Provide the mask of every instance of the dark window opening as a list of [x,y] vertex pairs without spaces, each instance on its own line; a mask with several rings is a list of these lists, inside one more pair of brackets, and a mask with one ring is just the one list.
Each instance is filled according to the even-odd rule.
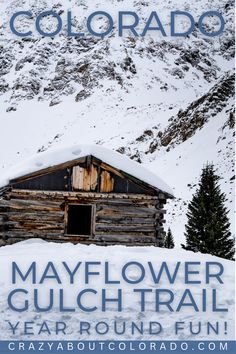
[[91,235],[91,234],[92,226],[91,228],[92,220],[92,206],[90,205],[68,205],[68,213],[67,230],[67,234],[78,235]]

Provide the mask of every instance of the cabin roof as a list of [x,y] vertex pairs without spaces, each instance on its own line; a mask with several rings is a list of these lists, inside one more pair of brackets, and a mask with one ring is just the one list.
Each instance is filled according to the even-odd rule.
[[171,197],[173,196],[173,192],[167,184],[155,174],[140,164],[117,152],[97,145],[73,145],[75,146],[61,148],[39,153],[33,157],[13,167],[0,177],[0,188],[8,185],[13,180],[39,171],[71,161],[72,162],[87,156],[92,156],[117,169],[133,177],[142,181],[152,187],[167,194]]

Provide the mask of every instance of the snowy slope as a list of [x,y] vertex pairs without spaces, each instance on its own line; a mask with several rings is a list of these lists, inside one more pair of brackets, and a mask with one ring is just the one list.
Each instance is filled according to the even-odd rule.
[[[0,0],[0,15],[2,24],[0,30],[0,147],[0,170],[3,174],[10,168],[37,153],[63,146],[82,144],[98,144],[125,154],[144,164],[171,186],[177,198],[167,206],[168,211],[166,227],[171,226],[178,247],[184,240],[184,227],[186,206],[194,191],[203,165],[208,161],[213,161],[221,178],[221,187],[227,194],[230,220],[233,221],[233,177],[234,173],[233,156],[233,90],[232,83],[227,81],[233,71],[234,63],[233,0],[200,0],[196,1],[174,0],[161,3],[154,1],[107,1],[97,0],[64,2],[19,0],[12,2]],[[128,10],[142,12],[142,20],[153,10],[158,11],[167,32],[170,11],[178,9],[188,11],[195,14],[196,18],[204,11],[211,9],[219,10],[226,19],[225,31],[220,37],[208,38],[201,35],[197,30],[186,38],[164,38],[157,34],[152,33],[145,37],[134,38],[128,33],[121,39],[115,33],[102,40],[90,37],[83,39],[69,39],[63,34],[55,39],[35,37],[26,40],[18,39],[8,32],[8,17],[16,10],[33,8],[33,14],[52,7],[57,11],[64,11],[63,17],[68,7],[77,16],[79,7],[80,17],[79,26],[83,25],[85,16],[100,8],[112,14],[116,18],[118,10]],[[99,27],[105,25],[98,20]],[[189,125],[194,129],[189,132]],[[225,85],[232,85],[228,89]]]
[[[40,333],[40,339],[50,340],[55,339],[65,339],[65,335],[61,333],[55,335],[55,322],[60,321],[66,323],[66,340],[82,340],[127,339],[143,340],[148,339],[215,340],[228,340],[234,338],[234,262],[207,255],[199,254],[181,250],[170,250],[153,247],[131,247],[117,246],[101,247],[93,245],[88,246],[80,245],[48,243],[37,239],[21,242],[15,245],[2,247],[0,251],[0,265],[1,273],[0,284],[1,288],[0,299],[0,339],[30,339],[39,338],[38,332],[45,320],[52,334]],[[196,303],[200,310],[196,312],[193,307],[186,307],[177,312],[170,312],[166,306],[161,307],[159,311],[155,312],[155,304],[154,295],[155,289],[171,289],[174,293],[173,309],[176,309],[185,288],[189,288]],[[135,261],[141,263],[145,269],[145,276],[142,282],[135,285],[126,283],[121,276],[122,267],[129,261]],[[11,285],[11,265],[12,261],[16,262],[22,272],[26,271],[34,260],[36,264],[36,284],[32,285],[29,279],[23,283],[18,276],[16,285]],[[155,273],[159,271],[162,261],[167,261],[171,275],[174,272],[177,262],[181,262],[175,283],[170,285],[165,273],[159,283],[155,285],[148,267],[148,262],[152,262]],[[109,311],[101,312],[101,288],[108,289],[107,297],[117,297],[117,289],[123,289],[123,312],[117,312],[117,306],[114,302],[108,304]],[[223,285],[215,278],[211,278],[210,284],[205,284],[205,273],[206,262],[219,262],[225,267],[221,278]],[[6,301],[9,292],[17,287],[28,290],[28,295],[20,294],[14,296],[13,302],[18,308],[23,306],[26,297],[29,301],[29,309],[25,312],[17,312],[8,308]],[[50,288],[54,289],[54,302],[52,310],[45,312],[37,312],[33,306],[32,297],[33,289],[39,289],[40,307],[49,305],[48,294]],[[83,300],[83,305],[89,307],[98,306],[97,310],[91,313],[83,311],[76,306],[76,297],[83,288],[93,288],[99,293],[95,294],[88,294]],[[47,279],[42,284],[38,284],[49,260],[53,263],[63,284],[59,284],[53,279]],[[191,265],[190,270],[199,271],[199,274],[191,274],[189,280],[201,281],[201,284],[184,284],[184,262],[201,262],[201,265]],[[89,278],[89,284],[85,284],[84,272],[85,268],[85,262],[101,262],[101,265],[93,266],[90,270],[100,272],[100,277],[94,275]],[[140,296],[132,290],[142,288],[151,289],[151,293],[146,294],[146,311],[140,311]],[[58,306],[58,289],[64,289],[64,306],[76,309],[75,312],[71,311],[60,313]],[[72,271],[78,262],[82,262],[74,278],[74,284],[70,284],[69,278],[61,262],[66,262]],[[122,282],[119,284],[111,284],[104,286],[104,262],[109,262],[109,279]],[[108,322],[109,330],[107,334],[101,336],[95,332],[95,326],[102,321]],[[212,312],[212,289],[217,290],[217,308],[228,308],[227,312]],[[127,277],[133,281],[140,279],[140,269],[133,265],[127,272]],[[159,334],[153,335],[148,333],[149,322],[159,322],[163,329]],[[135,322],[137,326],[141,326],[142,321],[145,331],[143,335],[135,331],[134,335],[131,334],[131,321]],[[203,287],[207,291],[207,309],[204,313],[201,308],[202,301],[201,297]],[[174,335],[174,325],[176,321],[185,321],[184,328],[178,335]],[[90,323],[90,336],[85,332],[80,335],[80,324],[85,321]],[[33,334],[23,335],[24,321],[34,321],[29,325]],[[219,335],[215,334],[211,329],[207,335],[207,321],[214,327],[218,321]],[[117,325],[117,331],[122,331],[123,323],[126,322],[126,333],[121,335],[114,334],[114,321]],[[19,321],[18,327],[14,336],[9,329],[9,320],[14,326]],[[194,332],[198,332],[199,321],[201,328],[200,333],[194,335],[189,332],[190,321]],[[212,265],[210,269],[213,274],[220,272],[218,266]],[[104,331],[104,327],[100,324],[100,330]],[[165,294],[162,299],[169,297]],[[160,327],[155,325],[154,330]],[[185,302],[190,302],[188,297]],[[52,270],[48,273],[52,276]]]

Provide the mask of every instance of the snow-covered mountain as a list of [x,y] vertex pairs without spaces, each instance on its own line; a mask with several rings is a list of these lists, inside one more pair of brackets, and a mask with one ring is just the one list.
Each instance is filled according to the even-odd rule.
[[[4,170],[35,153],[57,146],[81,143],[95,143],[117,150],[144,164],[159,175],[174,188],[176,199],[167,205],[167,226],[171,227],[177,244],[184,241],[184,228],[186,207],[195,189],[203,165],[209,160],[214,163],[221,178],[221,187],[227,194],[230,217],[233,222],[233,193],[234,171],[233,157],[234,121],[234,79],[233,75],[234,37],[234,4],[232,0],[200,0],[196,1],[170,0],[165,2],[147,1],[108,0],[62,1],[0,0],[0,128],[0,171]],[[83,28],[87,14],[99,10],[104,10],[112,14],[116,25],[117,13],[122,10],[139,12],[143,21],[153,9],[158,13],[168,34],[170,11],[179,10],[191,12],[197,20],[204,11],[216,10],[222,13],[226,22],[224,33],[220,36],[211,38],[202,35],[196,27],[192,34],[183,38],[164,37],[154,31],[144,37],[135,37],[128,32],[120,38],[115,31],[104,39],[88,36],[81,38],[67,38],[65,31],[54,38],[42,38],[35,33],[29,38],[18,38],[9,32],[9,18],[15,11],[30,10],[35,15],[41,11],[53,9],[62,15],[64,26],[67,8],[72,11],[76,28]],[[33,18],[18,24],[20,28],[26,25],[33,27]],[[97,26],[103,28],[106,24],[98,17]],[[49,21],[46,26],[54,26]],[[211,26],[216,24],[211,20]]]

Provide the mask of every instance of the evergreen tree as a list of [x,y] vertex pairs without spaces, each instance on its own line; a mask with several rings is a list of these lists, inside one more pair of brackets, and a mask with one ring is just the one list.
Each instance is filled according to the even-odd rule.
[[174,246],[174,241],[172,233],[170,228],[168,228],[168,231],[166,237],[165,235],[164,243],[164,247],[166,248],[170,248],[168,249],[174,248],[175,244]]
[[231,236],[230,228],[230,224],[227,216],[228,212],[224,204],[226,199],[225,194],[220,191],[219,182],[218,184],[219,178],[215,173],[214,167],[212,164],[208,164],[203,168],[198,189],[189,205],[187,214],[188,220],[185,233],[186,239],[186,246],[182,245],[184,249],[198,252],[207,253],[228,259],[233,259],[234,251],[234,241]]

